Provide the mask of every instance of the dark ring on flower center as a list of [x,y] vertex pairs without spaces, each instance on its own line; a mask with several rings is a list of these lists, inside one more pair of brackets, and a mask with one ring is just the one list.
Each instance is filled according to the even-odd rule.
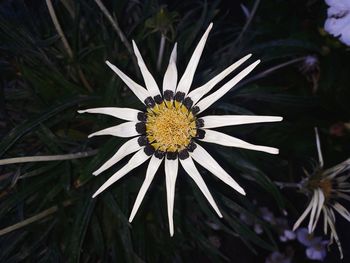
[[135,127],[136,131],[140,134],[145,134],[146,132],[146,127],[145,122],[139,122],[137,123],[136,123]]
[[155,157],[160,158],[158,159],[162,159],[165,155],[165,152],[158,150],[157,149],[154,153]]
[[161,104],[163,102],[163,98],[159,95],[157,95],[154,97],[154,101],[158,104]]
[[176,92],[174,99],[179,102],[182,102],[184,100],[185,94],[184,92]]
[[188,144],[187,149],[189,152],[193,152],[197,147],[197,145],[192,141]]
[[196,138],[201,139],[203,139],[205,136],[205,131],[201,129],[197,129],[197,131]]
[[146,113],[142,112],[139,112],[137,115],[137,119],[142,122],[146,122],[147,121],[147,117]]
[[190,97],[186,97],[183,102],[183,105],[189,110],[190,110],[193,104],[193,102],[191,98]]
[[180,151],[179,152],[178,154],[180,159],[183,160],[188,158],[189,156],[188,150],[184,149]]
[[168,101],[169,101],[173,100],[174,96],[174,92],[170,90],[166,90],[165,92],[164,90],[164,99]]
[[150,145],[146,145],[144,149],[145,154],[149,156],[153,155],[155,152],[155,151],[154,147]]
[[191,110],[194,116],[195,115],[200,111],[200,108],[197,106],[193,106]]
[[196,122],[196,127],[199,128],[205,127],[204,126],[204,120],[202,119],[196,119],[195,124]]
[[144,102],[146,106],[151,107],[149,108],[153,108],[155,106],[155,102],[153,98],[151,97],[147,97]]
[[177,157],[177,152],[167,152],[167,159],[170,160],[175,160]]
[[149,144],[149,142],[147,136],[140,136],[138,139],[138,144],[141,146],[145,146]]

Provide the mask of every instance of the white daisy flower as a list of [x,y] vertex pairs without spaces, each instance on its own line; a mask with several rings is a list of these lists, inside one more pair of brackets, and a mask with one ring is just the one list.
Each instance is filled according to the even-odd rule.
[[316,141],[319,159],[319,163],[312,173],[310,174],[305,171],[308,177],[302,181],[303,188],[306,189],[307,193],[311,198],[310,202],[303,213],[294,225],[293,230],[295,231],[310,213],[308,228],[309,235],[313,233],[322,213],[323,215],[324,233],[326,236],[329,228],[330,230],[330,246],[335,239],[342,259],[343,256],[341,244],[335,227],[335,211],[350,222],[350,213],[345,207],[338,202],[339,199],[344,199],[350,202],[350,183],[346,181],[350,176],[350,158],[339,164],[328,169],[323,169],[323,158],[321,150],[319,137],[317,129],[315,129],[316,133]]
[[173,220],[173,215],[175,187],[178,171],[179,162],[187,173],[193,179],[218,215],[222,217],[218,207],[196,167],[193,160],[208,170],[221,180],[244,196],[245,192],[238,184],[211,156],[197,141],[202,141],[232,147],[236,147],[277,154],[279,149],[264,146],[254,145],[234,137],[211,129],[219,127],[253,123],[274,122],[281,121],[283,117],[259,116],[244,116],[232,115],[218,116],[214,115],[199,117],[200,114],[224,95],[259,64],[260,60],[254,62],[214,92],[204,98],[201,98],[208,93],[224,78],[250,58],[250,54],[237,61],[202,86],[190,91],[191,84],[208,35],[212,27],[212,22],[198,43],[183,75],[179,81],[176,64],[177,50],[175,45],[172,51],[168,67],[164,76],[162,94],[152,75],[148,70],[134,41],[133,46],[146,88],[136,83],[115,66],[108,61],[106,63],[124,82],[146,107],[145,111],[127,108],[110,107],[82,110],[78,113],[96,113],[109,115],[127,121],[127,122],[94,133],[88,136],[109,135],[128,138],[133,137],[123,144],[115,154],[93,174],[98,175],[115,164],[129,154],[136,152],[131,158],[128,163],[108,179],[96,192],[93,196],[94,198],[133,169],[150,159],[145,178],[137,197],[128,221],[132,221],[152,181],[155,174],[164,159],[165,165],[165,173],[169,227],[171,237],[174,233]]
[[338,39],[350,47],[350,0],[325,0],[329,7],[327,11],[328,18],[327,19],[324,26],[325,30],[330,34],[336,37],[340,37]]

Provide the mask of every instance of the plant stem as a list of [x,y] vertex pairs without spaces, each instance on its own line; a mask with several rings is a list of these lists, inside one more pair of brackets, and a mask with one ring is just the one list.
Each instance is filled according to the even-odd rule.
[[230,90],[230,92],[235,91],[239,88],[249,83],[258,79],[265,77],[270,74],[277,70],[295,63],[305,60],[306,57],[299,57],[283,63],[279,64],[268,69],[252,77],[242,81],[237,85]]
[[66,160],[83,158],[88,157],[94,155],[99,151],[96,150],[89,150],[91,151],[73,153],[73,154],[56,155],[38,156],[17,157],[13,158],[4,159],[0,160],[0,165],[4,165],[18,163],[34,162],[53,161]]
[[164,53],[165,41],[166,39],[164,34],[161,34],[160,46],[158,55],[157,66],[157,71],[160,71],[162,62],[163,55]]
[[[54,206],[52,207],[47,209],[39,213],[20,222],[2,229],[0,231],[0,236],[4,235],[18,229],[23,227],[27,225],[37,221],[50,215],[58,211],[58,206]],[[69,200],[68,200],[63,203],[63,207],[66,207],[72,204],[73,203]]]
[[[56,30],[62,41],[64,47],[70,59],[73,59],[74,55],[72,50],[70,46],[59,22],[52,4],[52,0],[46,0],[46,2],[49,12],[51,18]],[[80,67],[78,66],[77,70],[80,78],[82,82],[86,89],[90,92],[94,91],[93,90],[86,78]]]
[[100,0],[95,0],[96,3],[99,7],[103,13],[109,21],[119,37],[121,41],[124,45],[130,54],[132,58],[132,60],[136,70],[136,72],[139,72],[137,61],[130,43],[128,41],[125,35],[121,29],[118,22],[117,17],[115,17],[113,18],[112,16],[104,5]]
[[319,135],[318,128],[316,127],[313,129],[315,130],[316,142],[317,149],[319,160],[320,167],[323,168],[324,164],[323,156],[322,153],[320,140]]
[[274,181],[275,184],[282,189],[285,188],[296,188],[301,189],[302,187],[299,183],[295,183],[281,182]]
[[72,58],[73,56],[73,52],[65,36],[61,26],[60,25],[57,17],[52,4],[51,0],[46,0],[46,3],[53,23],[63,43],[63,45],[69,57]]
[[234,46],[241,41],[242,38],[245,33],[250,25],[254,17],[258,7],[260,3],[260,0],[256,0],[249,16],[247,20],[240,33],[240,34],[235,41],[235,42]]

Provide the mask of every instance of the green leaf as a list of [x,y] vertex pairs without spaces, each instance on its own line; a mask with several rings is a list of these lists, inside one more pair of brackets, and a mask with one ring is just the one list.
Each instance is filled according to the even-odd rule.
[[91,220],[91,217],[95,207],[96,199],[87,198],[82,201],[81,205],[76,205],[75,209],[79,211],[74,219],[74,224],[71,230],[71,235],[69,244],[67,248],[67,252],[69,260],[69,262],[75,262],[80,263],[80,257],[82,254],[82,249],[86,234],[88,228]]
[[130,263],[134,262],[134,257],[137,255],[134,253],[133,246],[129,227],[130,225],[128,221],[128,220],[120,208],[111,192],[107,191],[103,196],[103,200],[105,204],[110,210],[113,214],[117,220],[117,221],[114,222],[117,224],[119,235],[120,240],[125,254],[125,258],[126,262],[130,262]]
[[27,133],[33,130],[38,128],[41,123],[53,117],[63,111],[84,101],[94,99],[91,97],[80,97],[76,98],[71,98],[66,100],[58,105],[51,107],[44,112],[33,118],[28,120],[12,129],[9,134],[6,135],[2,140],[0,144],[0,157],[3,156],[6,151],[18,140]]

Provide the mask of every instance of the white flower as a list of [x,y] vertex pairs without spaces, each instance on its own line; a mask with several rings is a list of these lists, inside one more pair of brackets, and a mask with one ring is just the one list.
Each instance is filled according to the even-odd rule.
[[339,37],[340,40],[347,45],[350,46],[350,0],[326,0],[326,2],[329,6],[327,13],[328,17],[325,23],[324,27],[327,32],[336,37]]
[[194,160],[224,182],[243,195],[246,193],[229,174],[223,170],[220,166],[197,141],[202,141],[226,146],[243,148],[277,154],[279,149],[264,146],[254,145],[217,131],[211,130],[211,128],[243,124],[281,121],[282,117],[260,116],[242,116],[232,115],[218,116],[214,115],[201,117],[197,116],[218,100],[258,65],[260,60],[256,61],[247,67],[221,87],[211,94],[202,99],[210,91],[224,78],[250,58],[250,54],[237,61],[202,86],[190,91],[193,78],[208,35],[212,27],[211,23],[197,46],[179,83],[176,63],[177,51],[175,43],[163,81],[163,93],[161,93],[156,82],[146,66],[134,41],[133,47],[145,83],[146,89],[132,80],[110,62],[106,61],[107,64],[125,83],[147,108],[143,111],[127,108],[96,108],[79,111],[79,113],[99,113],[113,116],[128,122],[93,133],[89,137],[100,135],[109,135],[121,137],[134,137],[123,144],[115,154],[93,174],[98,175],[131,153],[136,152],[131,158],[128,163],[108,179],[96,192],[93,196],[94,198],[130,171],[150,159],[145,178],[137,197],[128,221],[132,221],[150,185],[157,170],[164,159],[165,163],[165,174],[170,235],[174,234],[173,221],[173,212],[175,189],[179,161],[187,174],[193,179],[218,215],[222,216],[213,198],[193,161]]
[[318,133],[316,128],[316,140],[319,158],[319,165],[312,174],[307,174],[307,178],[303,183],[309,194],[312,196],[309,204],[303,213],[294,225],[293,230],[295,231],[300,225],[309,213],[310,217],[308,225],[308,232],[309,234],[313,233],[322,213],[323,214],[324,234],[327,235],[329,226],[330,232],[330,244],[332,244],[333,240],[337,243],[341,258],[343,257],[342,248],[335,226],[335,211],[350,222],[350,213],[345,207],[338,202],[339,199],[344,199],[350,201],[350,194],[346,194],[350,192],[350,183],[345,181],[350,177],[350,158],[339,164],[328,169],[323,169],[323,160]]

